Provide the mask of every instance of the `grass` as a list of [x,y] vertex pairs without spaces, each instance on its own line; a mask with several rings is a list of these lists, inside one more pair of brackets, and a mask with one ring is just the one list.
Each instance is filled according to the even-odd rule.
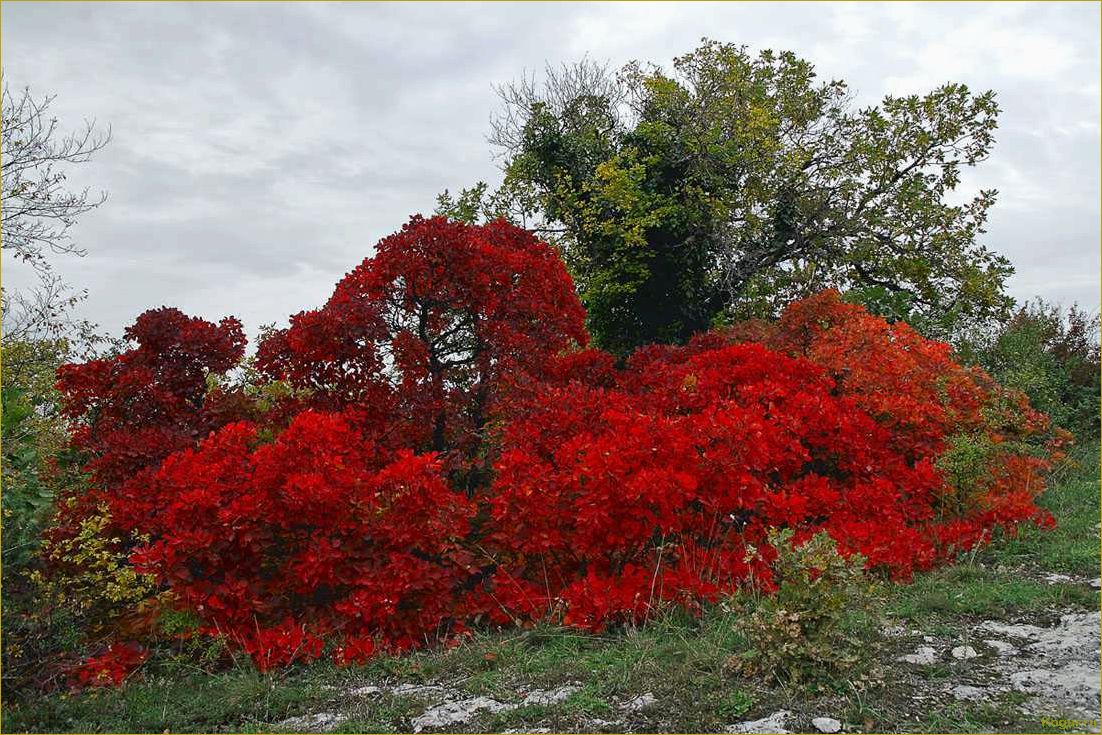
[[1005,539],[986,550],[980,559],[993,566],[1030,567],[1048,572],[1099,577],[1099,533],[1100,511],[1099,474],[1099,446],[1097,441],[1076,448],[1065,463],[1054,471],[1049,488],[1039,500],[1039,504],[1053,513],[1058,522],[1056,529],[1044,532],[1032,527],[1024,528],[1017,538]]
[[[264,732],[289,717],[339,711],[345,718],[337,732],[398,732],[411,730],[411,719],[425,709],[424,699],[391,696],[356,697],[351,690],[371,683],[444,681],[461,691],[516,703],[532,688],[551,688],[574,681],[581,689],[555,705],[525,706],[480,717],[470,727],[483,732],[538,726],[555,730],[602,730],[596,720],[615,720],[610,730],[717,731],[736,721],[764,716],[780,708],[833,715],[854,729],[942,732],[1037,730],[1036,719],[1021,713],[1019,694],[981,703],[933,701],[917,716],[890,663],[894,654],[869,620],[853,630],[864,637],[869,668],[862,674],[828,679],[815,688],[786,686],[758,678],[741,678],[728,666],[732,656],[745,652],[751,644],[740,635],[736,613],[715,606],[698,619],[673,610],[644,626],[612,635],[594,636],[552,626],[475,637],[457,648],[375,660],[366,666],[341,669],[324,662],[263,675],[244,663],[224,672],[204,673],[172,661],[149,661],[140,676],[119,689],[45,696],[35,702],[3,709],[3,731],[102,732]],[[911,584],[884,586],[879,606],[888,622],[950,638],[978,619],[1028,613],[1042,616],[1069,607],[1098,609],[1099,594],[1082,583],[1047,583],[1045,572],[1093,578],[1099,575],[1099,465],[1097,443],[1077,449],[1072,461],[1059,469],[1041,503],[1057,517],[1058,527],[1045,533],[1029,527],[1014,538],[999,538],[973,557],[916,578]],[[661,705],[640,713],[624,713],[617,704],[644,692],[653,693]],[[925,668],[927,681],[942,682],[955,675],[948,664]]]
[[998,537],[989,546],[955,564],[919,576],[910,584],[894,586],[886,610],[891,617],[925,626],[962,619],[1005,616],[1017,612],[1052,610],[1071,606],[1096,609],[1099,601],[1097,592],[1081,584],[1052,583],[1044,578],[1045,573],[1092,579],[1099,576],[1099,530],[1100,508],[1099,475],[1099,445],[1092,443],[1078,448],[1053,474],[1048,489],[1037,502],[1057,518],[1057,527],[1046,532],[1033,526],[1023,526],[1015,537]]

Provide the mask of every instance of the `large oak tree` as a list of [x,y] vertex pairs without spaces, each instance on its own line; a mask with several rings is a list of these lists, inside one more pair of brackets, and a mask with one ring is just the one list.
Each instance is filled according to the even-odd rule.
[[1010,304],[1003,287],[1012,266],[977,240],[997,192],[987,189],[964,199],[956,193],[962,170],[988,157],[999,111],[993,91],[975,95],[963,84],[947,84],[924,95],[885,98],[878,106],[856,107],[845,82],[819,80],[811,64],[789,52],[752,54],[743,47],[706,40],[698,49],[674,60],[672,71],[633,62],[617,73],[588,60],[548,71],[542,85],[529,78],[501,87],[504,108],[494,120],[491,140],[503,155],[506,183],[485,206],[556,237],[575,278],[597,343],[621,354],[648,342],[679,342],[719,321],[773,313],[792,300],[831,286],[850,292],[888,316],[906,317],[938,335],[963,322],[1003,314]]

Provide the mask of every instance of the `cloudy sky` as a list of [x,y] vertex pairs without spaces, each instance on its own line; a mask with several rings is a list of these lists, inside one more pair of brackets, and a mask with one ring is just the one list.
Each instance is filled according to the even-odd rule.
[[[108,190],[108,202],[82,219],[74,231],[88,257],[56,261],[66,279],[90,292],[81,314],[115,333],[150,306],[173,305],[210,319],[236,314],[250,330],[323,303],[340,277],[370,253],[376,240],[400,227],[410,213],[431,211],[438,192],[500,177],[484,138],[496,99],[491,86],[553,63],[589,56],[618,65],[634,58],[662,63],[693,48],[703,36],[759,48],[790,49],[813,61],[822,77],[848,80],[862,104],[873,104],[885,94],[922,93],[946,81],[962,81],[975,90],[996,89],[1003,112],[993,157],[965,178],[964,187],[1000,189],[985,243],[1010,257],[1017,268],[1011,293],[1099,307],[1100,95],[1099,5],[1095,3],[669,3],[240,3],[3,3],[0,54],[7,83],[57,95],[54,110],[63,125],[91,117],[111,126],[114,140],[94,161],[73,172],[72,181]],[[4,255],[5,285],[18,285],[24,276]]]

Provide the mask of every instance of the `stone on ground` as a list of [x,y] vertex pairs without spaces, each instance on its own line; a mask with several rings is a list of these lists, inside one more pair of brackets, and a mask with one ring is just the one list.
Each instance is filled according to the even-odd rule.
[[1064,614],[1057,625],[1047,628],[1031,625],[1010,625],[992,621],[981,623],[980,629],[1015,639],[1020,647],[1020,655],[1011,660],[999,663],[1000,673],[1015,690],[1032,695],[1026,706],[1038,713],[1059,712],[1079,715],[1086,719],[1097,720],[1099,716],[1100,684],[1100,615],[1098,611]]
[[781,710],[767,717],[756,720],[743,722],[732,725],[726,729],[726,733],[741,733],[745,734],[758,733],[774,733],[782,735],[791,732],[784,727],[791,714],[788,710]]
[[817,717],[812,720],[812,724],[818,732],[832,734],[837,733],[841,730],[842,724],[839,720],[829,717]]
[[480,696],[462,700],[443,703],[430,708],[412,720],[413,731],[418,734],[427,728],[438,728],[467,722],[480,712],[484,711],[495,712],[515,707],[484,696]]
[[635,712],[640,711],[652,706],[657,703],[657,699],[653,694],[648,692],[633,698],[620,705],[621,709],[627,712]]
[[323,712],[285,719],[276,725],[281,731],[300,730],[310,732],[328,732],[334,729],[344,719],[339,715],[332,713]]
[[535,705],[546,706],[556,704],[565,700],[571,695],[582,688],[576,684],[568,684],[559,687],[553,690],[534,690],[528,693],[521,705]]
[[974,658],[978,656],[978,654],[974,648],[970,646],[962,645],[953,648],[951,652],[953,658],[961,660]]
[[1018,650],[1015,646],[1007,642],[995,639],[990,639],[982,641],[988,646],[995,650],[999,656],[1009,656],[1017,654]]
[[985,699],[989,696],[989,692],[983,688],[967,685],[958,685],[951,688],[950,692],[955,698],[968,701],[980,701]]
[[899,657],[899,660],[908,663],[919,665],[933,665],[938,659],[937,650],[930,646],[919,646],[916,650],[914,654],[910,654]]

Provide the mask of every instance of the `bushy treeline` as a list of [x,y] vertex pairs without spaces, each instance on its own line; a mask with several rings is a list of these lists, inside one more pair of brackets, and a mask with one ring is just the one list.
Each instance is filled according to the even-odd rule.
[[1022,522],[1052,522],[1033,502],[1044,487],[1044,471],[1069,439],[1021,394],[956,361],[948,344],[926,339],[903,322],[889,323],[830,290],[793,303],[776,319],[749,320],[699,334],[684,345],[648,345],[624,360],[588,345],[583,309],[555,248],[503,220],[480,226],[416,217],[341,281],[327,303],[262,338],[254,360],[245,360],[245,337],[236,319],[212,323],[165,308],[145,312],[126,333],[129,344],[109,356],[60,367],[56,389],[69,429],[69,463],[47,470],[64,479],[39,551],[38,605],[27,621],[66,618],[94,656],[80,661],[76,646],[34,672],[45,680],[77,686],[122,680],[158,641],[210,637],[249,654],[262,669],[329,654],[344,663],[458,637],[478,626],[526,625],[546,618],[590,630],[642,621],[666,604],[694,610],[744,587],[774,590],[775,538],[796,546],[825,531],[843,556],[860,555],[869,571],[904,579]]

